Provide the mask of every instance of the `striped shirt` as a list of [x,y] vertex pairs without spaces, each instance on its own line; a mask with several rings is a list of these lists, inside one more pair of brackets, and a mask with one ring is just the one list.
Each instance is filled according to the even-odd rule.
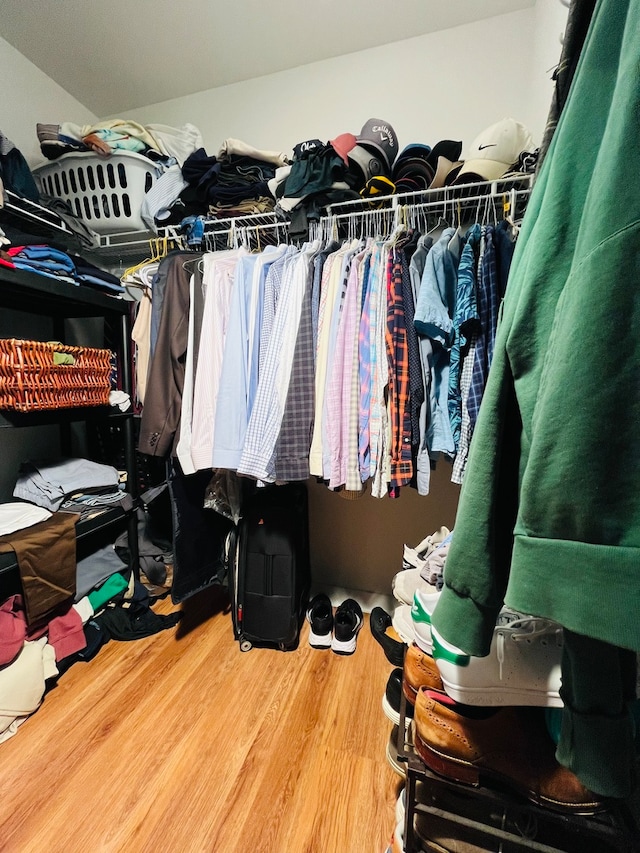
[[336,339],[335,351],[330,380],[330,398],[335,401],[335,417],[330,420],[332,428],[329,432],[330,465],[329,474],[329,488],[336,488],[346,484],[348,463],[348,442],[350,415],[353,357],[359,320],[358,290],[358,274],[362,253],[357,253],[351,260],[342,309],[342,315]]
[[247,429],[244,447],[237,471],[263,482],[275,482],[275,451],[288,391],[299,323],[308,277],[308,261],[316,246],[307,246],[300,255],[286,266],[272,332],[265,357],[264,368],[260,378],[254,404]]

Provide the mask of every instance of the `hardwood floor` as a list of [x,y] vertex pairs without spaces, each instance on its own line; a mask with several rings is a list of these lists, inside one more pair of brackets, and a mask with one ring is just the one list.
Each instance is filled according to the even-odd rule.
[[[366,624],[360,632],[356,653],[348,658],[308,647],[308,626],[304,625],[299,649],[290,653],[261,649],[240,653],[220,591],[208,591],[185,602],[179,626],[135,642],[109,642],[92,662],[75,664],[46,696],[42,705],[12,739],[0,745],[0,851],[11,853],[242,853],[383,853],[393,830],[395,801],[403,780],[392,771],[384,755],[391,728],[380,703],[391,667]],[[167,600],[154,605],[155,612],[170,612],[176,608]]]

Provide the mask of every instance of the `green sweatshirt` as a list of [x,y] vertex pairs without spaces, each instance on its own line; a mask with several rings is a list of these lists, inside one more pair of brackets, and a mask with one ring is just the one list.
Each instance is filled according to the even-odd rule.
[[444,637],[471,654],[487,655],[498,611],[503,602],[523,612],[551,618],[576,633],[640,652],[640,2],[636,0],[599,0],[567,102],[531,197],[515,253],[498,331],[494,357],[472,443],[451,546],[445,569],[445,588],[433,615],[433,624]]

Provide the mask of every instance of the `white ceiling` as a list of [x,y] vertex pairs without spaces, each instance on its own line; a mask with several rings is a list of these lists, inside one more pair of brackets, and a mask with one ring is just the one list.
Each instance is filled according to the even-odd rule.
[[128,110],[411,37],[534,6],[534,0],[334,0],[133,0],[0,0],[0,35],[98,117],[123,114]]

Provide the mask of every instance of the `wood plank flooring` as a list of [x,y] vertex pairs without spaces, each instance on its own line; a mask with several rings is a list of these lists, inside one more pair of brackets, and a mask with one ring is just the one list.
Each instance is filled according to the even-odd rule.
[[[391,667],[366,624],[360,632],[356,653],[348,658],[308,647],[308,626],[304,625],[299,649],[290,653],[256,648],[243,654],[234,639],[222,591],[210,590],[184,603],[180,625],[136,642],[109,642],[92,662],[75,664],[46,696],[42,705],[12,739],[0,745],[0,851],[8,853],[294,853],[383,853],[393,830],[395,801],[402,783],[384,758],[391,727],[380,706]],[[167,599],[153,606],[156,612],[170,612],[176,608]]]

